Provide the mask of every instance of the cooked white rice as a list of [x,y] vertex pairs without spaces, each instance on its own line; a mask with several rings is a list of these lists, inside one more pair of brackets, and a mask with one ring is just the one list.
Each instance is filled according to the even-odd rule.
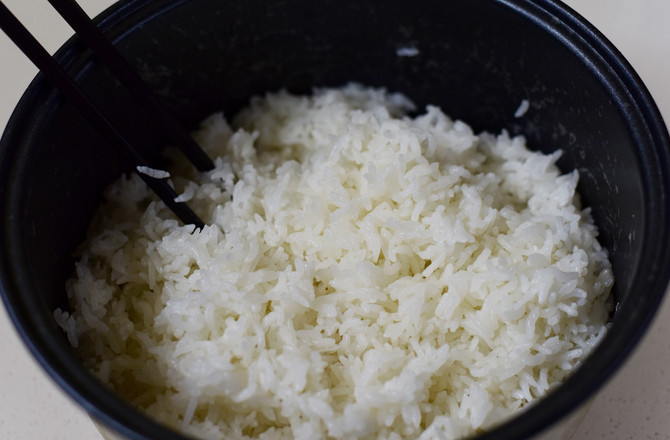
[[256,99],[229,124],[220,113],[206,119],[196,137],[217,164],[213,171],[197,175],[186,166],[171,171],[178,192],[210,226],[195,232],[193,226],[182,226],[136,177],[124,178],[111,186],[67,287],[73,313],[56,311],[55,316],[91,371],[130,402],[160,421],[202,439],[326,439],[451,439],[481,431],[524,408],[563,380],[605,334],[612,272],[587,209],[581,211],[576,194],[577,172],[561,175],[554,163],[560,154],[545,155],[527,150],[521,137],[475,135],[464,122],[453,121],[432,105],[416,119],[402,116],[413,105],[402,96],[352,85],[339,89],[322,89],[307,97],[280,92]]

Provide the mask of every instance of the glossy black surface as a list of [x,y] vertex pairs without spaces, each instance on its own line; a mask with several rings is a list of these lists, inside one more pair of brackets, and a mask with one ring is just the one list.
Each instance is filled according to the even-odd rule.
[[[339,86],[351,80],[407,94],[421,109],[430,102],[479,129],[525,134],[531,147],[544,151],[565,150],[559,165],[566,171],[576,168],[582,173],[579,188],[585,206],[590,206],[612,259],[616,280],[614,294],[618,304],[610,334],[582,368],[563,386],[525,414],[480,438],[515,439],[528,437],[561,418],[592,394],[618,367],[638,341],[661,300],[670,275],[668,195],[670,170],[668,133],[653,102],[631,67],[591,26],[555,1],[420,0],[409,2],[276,1],[125,1],[101,15],[100,25],[167,106],[190,129],[211,112],[222,110],[230,115],[246,103],[251,95],[281,88],[308,93],[313,86]],[[38,76],[27,91],[7,127],[0,146],[1,262],[0,272],[3,299],[21,335],[47,372],[93,415],[130,438],[181,438],[138,415],[81,369],[51,315],[54,308],[67,306],[63,283],[72,271],[71,253],[82,239],[104,186],[132,167]],[[164,140],[130,99],[77,41],[73,38],[57,55],[92,96],[107,103],[122,126],[157,160]],[[513,115],[523,99],[530,101],[530,109],[519,119]],[[417,48],[417,56],[398,57],[398,48]]]

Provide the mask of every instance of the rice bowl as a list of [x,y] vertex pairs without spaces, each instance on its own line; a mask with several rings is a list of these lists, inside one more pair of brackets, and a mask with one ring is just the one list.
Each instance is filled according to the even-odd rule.
[[[586,404],[632,353],[656,313],[670,276],[668,189],[670,185],[670,143],[663,121],[642,81],[618,51],[590,24],[559,2],[553,0],[489,2],[387,2],[357,3],[293,1],[269,5],[251,2],[204,0],[198,2],[125,0],[101,15],[97,22],[184,126],[193,130],[204,117],[221,109],[228,118],[245,105],[251,96],[282,88],[306,95],[316,83],[333,88],[350,80],[406,93],[422,112],[427,104],[438,104],[446,114],[470,123],[475,132],[508,130],[511,138],[523,133],[529,146],[549,155],[564,150],[556,165],[563,171],[579,170],[579,194],[599,228],[598,239],[608,253],[616,280],[611,293],[614,306],[606,334],[588,357],[561,384],[512,419],[476,435],[477,440],[514,440],[522,438],[561,438],[570,433]],[[55,308],[71,312],[64,287],[74,264],[72,256],[102,199],[103,188],[135,168],[77,115],[39,75],[19,102],[0,143],[0,201],[3,205],[0,268],[0,294],[20,335],[46,373],[115,438],[183,440],[188,437],[153,420],[120,399],[85,368],[54,319]],[[160,133],[150,129],[145,113],[130,111],[135,106],[75,37],[55,57],[93,97],[102,97],[147,156],[156,158],[166,144]],[[191,176],[152,159],[152,167],[186,177]]]

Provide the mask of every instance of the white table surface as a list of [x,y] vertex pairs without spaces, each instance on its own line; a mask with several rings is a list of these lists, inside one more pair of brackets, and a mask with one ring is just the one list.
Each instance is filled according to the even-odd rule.
[[[670,439],[670,301],[666,301],[643,342],[626,364],[598,395],[573,440],[607,439],[611,440]],[[102,438],[86,414],[56,387],[29,355],[9,321],[5,310],[0,306],[0,397],[0,439],[25,440],[96,440]],[[670,0],[567,0],[568,4],[589,20],[614,43],[636,69],[654,97],[666,121],[670,121]],[[5,125],[17,101],[37,71],[4,35],[0,33],[0,132]],[[44,0],[3,0],[7,5],[52,53],[73,33]],[[79,0],[80,5],[93,17],[114,2],[109,0]]]

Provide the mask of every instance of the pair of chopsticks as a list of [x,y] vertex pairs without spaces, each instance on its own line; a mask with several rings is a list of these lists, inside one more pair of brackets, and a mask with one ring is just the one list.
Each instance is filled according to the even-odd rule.
[[[204,223],[184,202],[174,202],[177,195],[173,188],[163,179],[157,179],[143,172],[144,168],[151,168],[147,162],[128,140],[117,130],[106,116],[102,106],[95,105],[4,4],[0,0],[0,27],[19,48],[101,134],[125,149],[136,165],[135,169],[140,178],[148,185],[185,225],[193,224],[199,229],[204,228]],[[170,139],[200,171],[211,170],[214,166],[212,161],[174,118],[170,116],[137,74],[74,0],[48,0],[49,2],[117,79],[154,118],[154,122],[163,129]]]

